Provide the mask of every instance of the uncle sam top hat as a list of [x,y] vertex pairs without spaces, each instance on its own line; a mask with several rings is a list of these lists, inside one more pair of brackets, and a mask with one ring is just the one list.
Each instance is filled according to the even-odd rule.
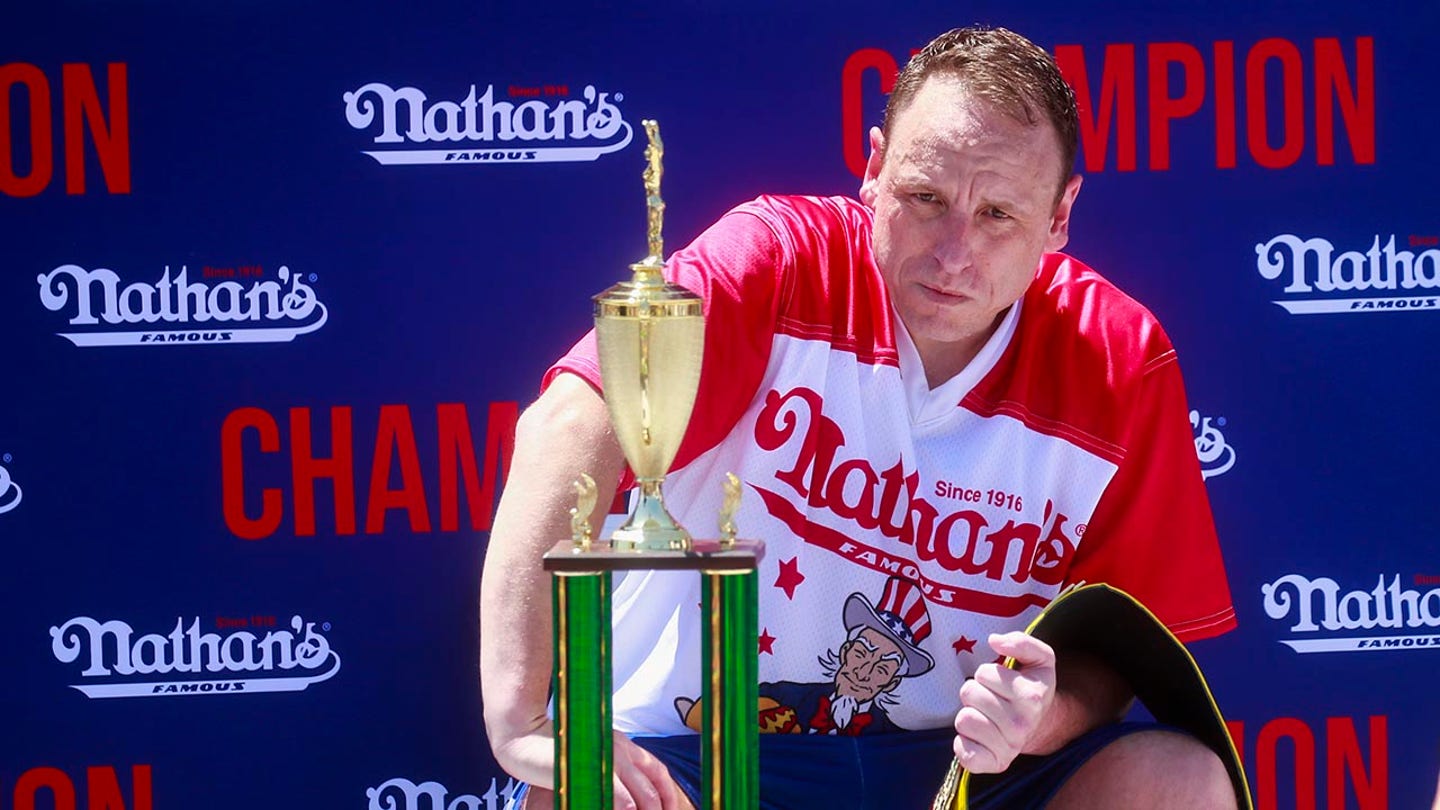
[[933,658],[918,646],[931,632],[931,623],[923,593],[913,582],[897,577],[890,577],[885,584],[878,607],[873,605],[859,592],[852,593],[846,600],[843,611],[843,619],[847,632],[853,632],[856,628],[868,627],[881,632],[897,644],[904,653],[907,666],[903,676],[912,677],[928,672],[934,665]]

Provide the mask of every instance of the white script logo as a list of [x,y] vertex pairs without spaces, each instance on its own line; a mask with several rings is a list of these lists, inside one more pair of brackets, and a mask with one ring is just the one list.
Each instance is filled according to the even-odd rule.
[[[137,637],[130,624],[116,620],[102,622],[83,616],[50,628],[53,655],[63,663],[73,663],[85,655],[89,665],[80,673],[82,677],[115,680],[115,676],[185,673],[235,673],[244,677],[71,684],[90,698],[139,697],[191,694],[222,694],[297,691],[332,677],[340,669],[340,660],[323,635],[316,631],[314,624],[294,615],[289,629],[269,630],[262,638],[244,630],[224,635],[200,632],[198,617],[186,628],[181,618],[167,636],[153,633]],[[258,672],[290,671],[297,668],[314,673],[295,676],[249,675]]]
[[[1324,577],[1312,579],[1298,574],[1289,574],[1262,586],[1265,613],[1273,620],[1294,622],[1288,629],[1295,634],[1353,633],[1358,630],[1440,628],[1440,586],[1424,592],[1402,588],[1398,573],[1388,581],[1382,573],[1373,589],[1342,592],[1337,581]],[[1403,635],[1395,634],[1376,636],[1349,635],[1287,640],[1280,642],[1300,653],[1310,653],[1440,648],[1440,635],[1433,633]]]
[[[13,480],[9,472],[4,466],[0,466],[0,514],[11,511],[19,505],[22,499],[23,493],[18,483]],[[8,463],[12,458],[6,453],[2,460]]]
[[[1378,233],[1367,251],[1348,250],[1336,255],[1335,245],[1323,238],[1304,239],[1290,234],[1283,234],[1256,245],[1257,269],[1266,280],[1289,280],[1282,292],[1292,297],[1274,302],[1292,314],[1323,314],[1418,310],[1440,310],[1440,249],[1431,248],[1417,253],[1396,249],[1396,238],[1392,234],[1382,247]],[[1316,292],[1324,294],[1339,293],[1365,293],[1364,297],[1305,296]],[[1417,291],[1407,295],[1385,295],[1384,291]]]
[[[438,782],[428,781],[417,784],[405,778],[394,778],[366,791],[369,802],[367,810],[483,810],[500,810],[508,805],[518,787],[513,779],[508,778],[502,787],[493,776],[488,790],[480,796],[470,795],[459,795],[449,798],[447,788]],[[427,799],[429,803],[422,803],[421,798]]]
[[589,84],[580,91],[580,98],[568,98],[569,87],[546,87],[547,99],[533,98],[542,92],[539,88],[510,87],[508,92],[515,101],[498,100],[496,88],[490,84],[480,95],[473,84],[463,101],[430,101],[425,93],[414,87],[395,88],[373,81],[343,95],[347,123],[357,130],[380,128],[373,140],[377,144],[438,144],[430,148],[392,148],[364,152],[382,164],[492,163],[591,161],[629,145],[633,130],[612,101],[623,101],[623,94],[600,92]]
[[1202,480],[1228,472],[1235,463],[1236,453],[1226,442],[1225,435],[1218,429],[1226,424],[1224,416],[1214,419],[1207,417],[1202,418],[1198,410],[1191,410],[1188,415],[1194,436],[1195,446],[1202,473]]
[[[299,335],[315,331],[324,325],[329,313],[301,274],[283,266],[275,273],[279,281],[254,279],[247,288],[237,281],[222,281],[209,286],[202,281],[191,282],[185,265],[173,276],[168,265],[158,283],[133,282],[124,286],[115,271],[99,268],[90,271],[70,263],[38,276],[41,302],[51,311],[71,310],[70,325],[96,328],[58,334],[81,347],[135,345],[190,345],[225,342],[246,343],[289,342]],[[206,329],[153,328],[146,330],[126,330],[127,325],[159,323],[214,323]],[[289,323],[283,326],[260,326],[261,321]]]

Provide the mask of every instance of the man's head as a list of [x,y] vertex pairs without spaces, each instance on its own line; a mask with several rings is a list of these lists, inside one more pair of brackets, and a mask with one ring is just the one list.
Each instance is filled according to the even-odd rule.
[[1078,147],[1078,113],[1073,92],[1049,54],[1027,39],[1004,28],[969,27],[954,29],[938,36],[913,56],[898,76],[888,99],[881,131],[889,138],[895,122],[930,75],[943,74],[959,78],[973,97],[990,102],[1017,120],[1033,125],[1047,120],[1057,137],[1062,159],[1057,188],[1061,189],[1072,174]]
[[871,153],[860,197],[875,209],[874,247],[877,263],[899,315],[919,350],[932,385],[953,376],[973,357],[998,324],[1001,316],[1027,289],[1042,252],[1059,250],[1067,242],[1070,213],[1081,179],[1071,175],[1076,127],[1073,97],[1048,54],[1009,31],[968,29],[944,34],[921,51],[902,72],[888,105],[884,129],[871,129]]

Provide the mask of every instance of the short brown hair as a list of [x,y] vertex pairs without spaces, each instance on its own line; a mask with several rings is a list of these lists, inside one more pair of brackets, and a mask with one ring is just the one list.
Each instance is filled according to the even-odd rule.
[[1037,112],[1050,122],[1059,138],[1062,154],[1061,190],[1073,172],[1078,146],[1078,115],[1074,93],[1062,77],[1052,55],[1024,37],[1006,29],[974,26],[954,29],[938,36],[912,57],[899,74],[887,103],[882,128],[888,139],[895,121],[930,75],[940,73],[956,76],[971,93],[1001,108],[1017,120],[1033,126],[1040,122]]

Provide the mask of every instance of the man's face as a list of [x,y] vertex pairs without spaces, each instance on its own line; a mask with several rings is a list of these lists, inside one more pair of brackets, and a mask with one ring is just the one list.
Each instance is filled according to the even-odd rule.
[[875,210],[874,245],[879,268],[900,316],[920,352],[932,384],[953,376],[973,357],[998,324],[1001,314],[1027,290],[1042,252],[1059,250],[1067,241],[1070,210],[1081,183],[1078,176],[1071,178],[1055,202],[1062,157],[1057,135],[1049,122],[1029,127],[982,99],[972,98],[956,77],[938,74],[930,76],[894,122],[888,140],[878,128],[871,131],[872,152],[859,196]]
[[851,696],[860,702],[869,701],[890,686],[904,659],[903,653],[897,644],[879,631],[867,627],[842,648],[841,663],[835,677],[836,693],[843,696]]

